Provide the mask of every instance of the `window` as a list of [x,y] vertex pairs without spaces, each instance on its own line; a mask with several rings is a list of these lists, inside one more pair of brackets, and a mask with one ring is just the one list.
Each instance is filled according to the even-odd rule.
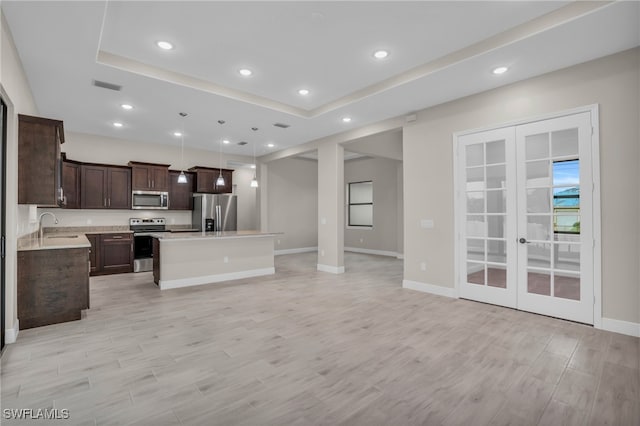
[[348,226],[355,227],[373,227],[373,196],[372,181],[365,181],[363,182],[354,182],[348,184]]
[[554,185],[553,192],[554,230],[555,234],[580,234],[580,196],[579,173],[579,160],[568,160],[564,161],[554,161],[553,166],[553,183]]

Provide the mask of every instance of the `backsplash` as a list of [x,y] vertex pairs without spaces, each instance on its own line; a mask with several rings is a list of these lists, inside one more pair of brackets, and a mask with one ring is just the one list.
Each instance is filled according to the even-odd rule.
[[128,228],[130,218],[142,218],[161,217],[166,219],[167,225],[191,225],[191,211],[143,210],[97,210],[83,209],[79,210],[50,208],[38,208],[38,215],[46,211],[53,213],[58,218],[58,224],[54,224],[54,220],[49,216],[45,216],[43,224],[44,227],[60,227],[113,226],[125,226]]

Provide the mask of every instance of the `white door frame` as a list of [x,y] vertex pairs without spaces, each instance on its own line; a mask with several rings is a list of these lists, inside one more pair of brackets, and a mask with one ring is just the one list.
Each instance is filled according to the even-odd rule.
[[592,167],[593,191],[592,216],[593,214],[592,232],[594,241],[592,266],[594,299],[594,328],[602,329],[602,281],[601,216],[600,178],[599,133],[599,104],[593,104],[563,111],[530,117],[485,127],[472,129],[453,133],[452,138],[453,160],[454,206],[454,288],[455,297],[459,299],[460,263],[459,251],[461,243],[462,232],[460,228],[462,209],[459,199],[459,186],[458,143],[458,138],[465,135],[508,127],[521,125],[586,112],[590,113],[592,129],[591,147]]

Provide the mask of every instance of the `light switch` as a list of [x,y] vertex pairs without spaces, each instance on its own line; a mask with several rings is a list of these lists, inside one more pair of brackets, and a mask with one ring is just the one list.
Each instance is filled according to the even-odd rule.
[[431,219],[423,219],[420,221],[420,225],[422,228],[429,229],[430,229],[434,227],[434,221]]
[[326,225],[327,223],[327,222],[326,218],[321,218],[321,223],[322,225]]

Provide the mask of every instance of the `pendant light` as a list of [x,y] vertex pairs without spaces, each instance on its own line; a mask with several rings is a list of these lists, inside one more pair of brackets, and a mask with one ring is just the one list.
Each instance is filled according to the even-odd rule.
[[182,112],[178,114],[182,117],[182,121],[181,144],[181,171],[177,179],[177,183],[184,184],[188,183],[187,177],[184,172],[184,140],[185,126],[184,124],[187,113]]
[[254,163],[253,161],[254,169],[254,175],[252,181],[251,179],[250,187],[253,188],[257,188],[258,186],[258,182],[256,176],[256,170],[257,168],[256,159],[255,142],[253,145],[253,155]]
[[[219,171],[219,176],[216,181],[216,186],[224,186],[225,182],[224,178],[221,173],[222,167],[222,156],[221,152],[222,148],[222,140],[220,141],[219,150],[219,162],[220,166]],[[223,120],[218,120],[218,123],[221,125],[225,123],[225,121]]]
[[[251,179],[250,187],[253,188],[257,188],[258,186],[258,182],[256,176],[256,171],[257,167],[256,160],[256,145],[254,141],[253,146],[253,160],[254,175],[252,181]],[[251,130],[255,132],[259,129],[256,127],[252,127]]]

